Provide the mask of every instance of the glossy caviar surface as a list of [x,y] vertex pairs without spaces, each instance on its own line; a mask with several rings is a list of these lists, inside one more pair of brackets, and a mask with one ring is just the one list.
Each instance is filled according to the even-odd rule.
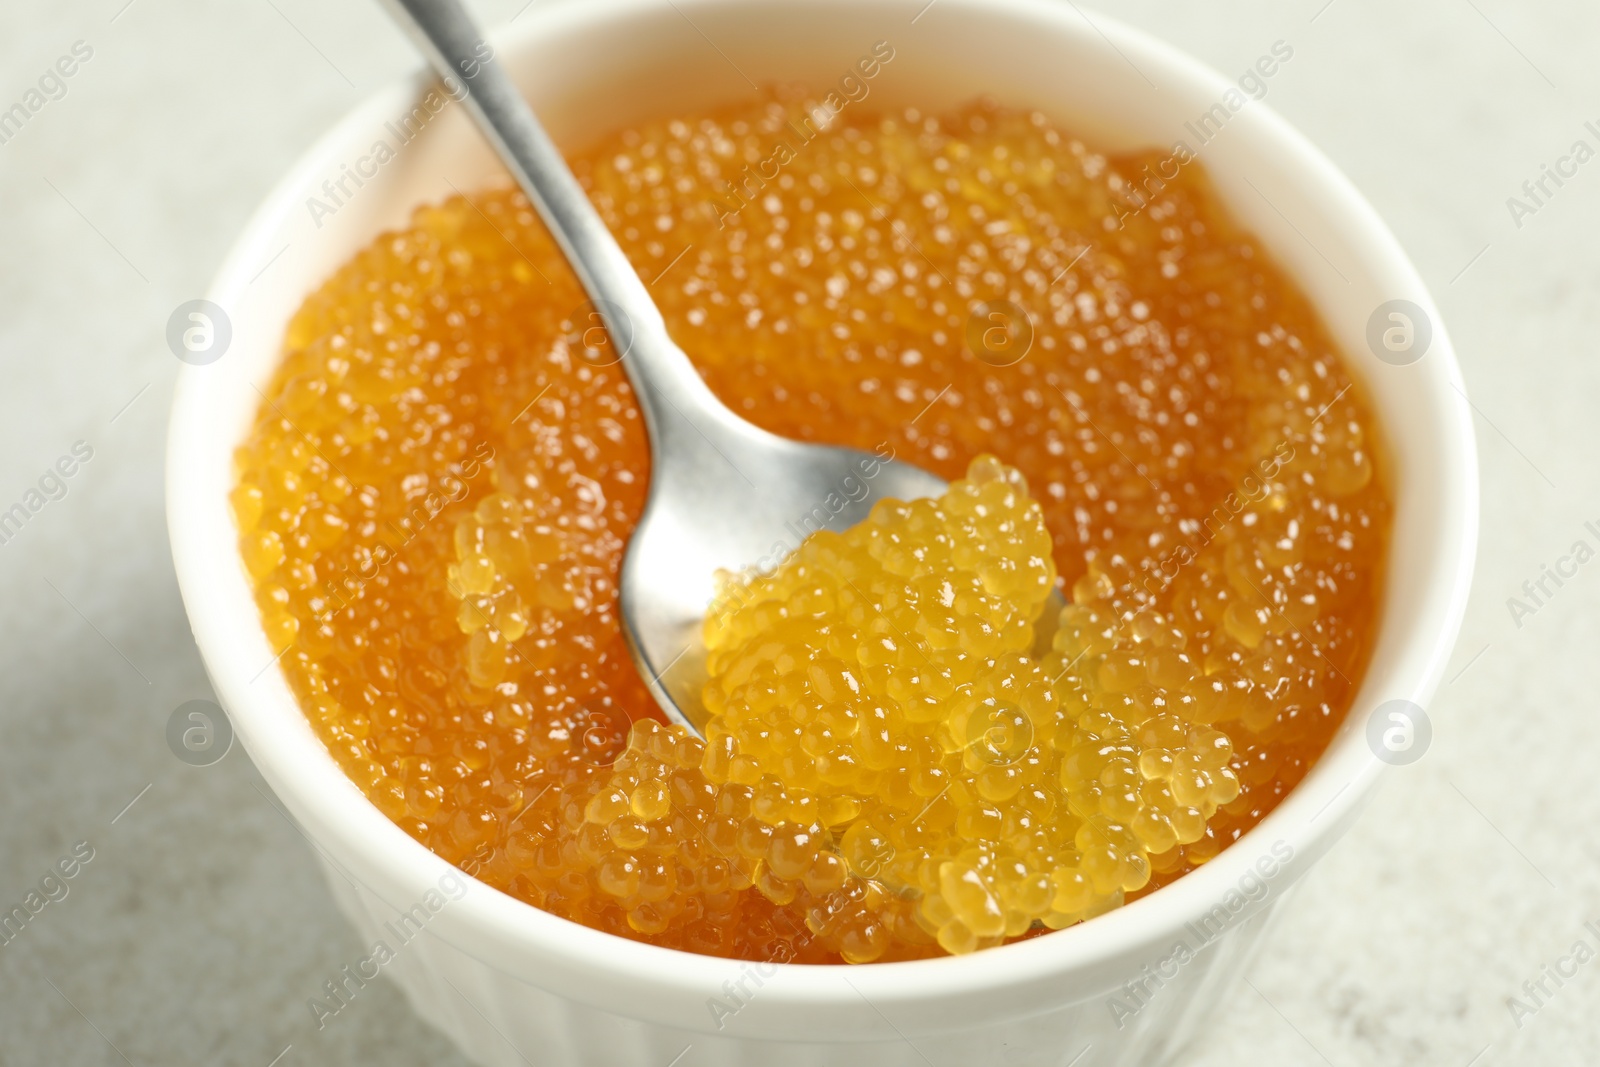
[[[1133,187],[1151,156],[1100,156],[1038,116],[979,104],[949,115],[843,113],[818,133],[797,98],[774,98],[621,132],[573,158],[574,168],[661,307],[672,334],[734,410],[776,433],[893,452],[957,482],[947,499],[880,509],[857,531],[818,539],[710,617],[713,722],[707,743],[664,728],[628,657],[616,620],[616,572],[650,479],[647,445],[631,391],[573,278],[520,193],[497,189],[419,209],[408,228],[381,236],[309,297],[289,327],[283,364],[238,455],[233,505],[266,632],[313,727],[355,783],[414,838],[488,882],[549,911],[624,936],[721,956],[856,963],[967,951],[1082,919],[1204,863],[1278,802],[1323,750],[1366,669],[1390,518],[1369,413],[1303,295],[1226,216],[1195,163],[1153,195]],[[1050,649],[1033,649],[1030,624],[1053,580],[1069,602]]]

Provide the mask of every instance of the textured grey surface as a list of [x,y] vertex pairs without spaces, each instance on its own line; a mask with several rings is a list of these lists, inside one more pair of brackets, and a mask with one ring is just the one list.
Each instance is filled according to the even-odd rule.
[[[184,619],[166,547],[160,465],[174,361],[162,339],[169,312],[202,291],[225,249],[269,186],[304,147],[365,93],[414,62],[375,4],[299,0],[89,0],[68,4],[10,0],[0,12],[0,108],[7,107],[79,39],[95,53],[0,155],[0,510],[15,502],[79,439],[95,455],[0,553],[0,903],[17,903],[78,840],[90,841],[96,855],[16,939],[0,948],[0,1064],[244,1064],[333,1064],[461,1064],[448,1044],[416,1021],[391,987],[378,982],[319,1033],[304,1002],[356,949],[296,831],[275,812],[242,751],[204,769],[180,764],[163,740],[171,710],[209,691]],[[1568,952],[1600,910],[1596,617],[1600,563],[1585,566],[1519,627],[1505,602],[1600,520],[1600,473],[1593,459],[1598,380],[1600,160],[1588,163],[1518,228],[1505,201],[1580,138],[1600,147],[1584,120],[1600,121],[1600,10],[1579,3],[1518,5],[1507,0],[1104,2],[1102,8],[1234,73],[1282,38],[1296,49],[1267,98],[1340,164],[1388,220],[1432,287],[1459,350],[1476,407],[1485,487],[1484,533],[1472,605],[1450,677],[1432,708],[1435,742],[1421,762],[1398,771],[1357,828],[1308,879],[1269,948],[1190,1062],[1195,1067],[1247,1064],[1547,1065],[1600,1063],[1600,963],[1586,963],[1531,1016],[1514,1020],[1506,999]],[[477,6],[491,26],[512,20],[523,0]]]

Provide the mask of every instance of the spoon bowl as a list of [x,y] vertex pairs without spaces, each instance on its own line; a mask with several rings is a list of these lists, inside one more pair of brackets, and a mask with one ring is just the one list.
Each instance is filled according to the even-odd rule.
[[739,604],[737,576],[718,602],[718,572],[768,574],[809,535],[819,530],[843,531],[866,518],[878,500],[935,497],[946,489],[945,480],[895,457],[887,442],[874,452],[805,443],[771,434],[739,418],[709,395],[694,410],[656,410],[651,431],[654,464],[648,503],[625,554],[621,578],[622,627],[647,686],[669,716],[703,734],[704,713],[701,695],[706,676],[702,629],[709,610],[734,610]]

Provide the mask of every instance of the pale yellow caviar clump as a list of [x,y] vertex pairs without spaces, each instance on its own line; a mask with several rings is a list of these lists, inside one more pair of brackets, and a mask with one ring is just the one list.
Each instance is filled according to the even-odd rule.
[[[1056,929],[1105,910],[1149,881],[1148,854],[1199,839],[1209,815],[1239,792],[1225,735],[1175,719],[1143,682],[1122,684],[1139,655],[1164,648],[1158,629],[1120,640],[1094,629],[1094,608],[1075,604],[1063,612],[1066,625],[1043,662],[1034,656],[1035,626],[1056,578],[1042,513],[1018,471],[982,456],[939,500],[880,503],[866,522],[844,533],[816,533],[772,575],[731,587],[707,621],[707,778],[756,790],[752,812],[784,848],[768,850],[755,881],[772,900],[787,904],[820,858],[837,850],[851,875],[885,890],[885,936],[908,916],[950,953],[1000,944],[1039,923]],[[1163,664],[1174,684],[1192,683],[1199,672],[1179,652]]]

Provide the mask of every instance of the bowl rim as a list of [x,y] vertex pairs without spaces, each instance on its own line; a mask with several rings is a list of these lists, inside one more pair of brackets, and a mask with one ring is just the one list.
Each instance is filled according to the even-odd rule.
[[[1343,727],[1304,780],[1251,830],[1202,867],[1149,895],[1077,927],[968,956],[860,966],[773,964],[785,977],[762,988],[763,1013],[793,1008],[841,1010],[864,1001],[880,1015],[879,1006],[1014,990],[1030,982],[1065,979],[1141,952],[1224,896],[1273,841],[1288,841],[1298,854],[1315,859],[1356,816],[1385,768],[1347,722],[1356,716],[1358,690]],[[203,535],[226,502],[202,496],[189,469],[206,441],[200,419],[214,384],[205,367],[183,366],[175,387],[166,464],[169,530],[178,580],[199,648],[233,725],[262,774],[318,843],[331,843],[340,855],[334,866],[357,879],[398,908],[392,886],[431,884],[453,867],[413,840],[368,802],[321,747],[310,751],[285,717],[304,719],[298,705],[241,678],[240,634],[260,624],[253,601],[230,598],[227,569],[240,570],[236,538],[219,547]],[[600,985],[558,990],[577,999],[628,1015],[690,1027],[681,1014],[643,1004],[620,1005],[609,991],[691,991],[696,999],[716,995],[752,965],[632,941],[571,922],[473,881],[471,892],[440,916],[439,934],[500,971],[548,988],[552,960],[570,973],[591,972]],[[1426,593],[1442,623],[1435,632],[1384,635],[1406,645],[1406,666],[1392,693],[1425,705],[1438,685],[1465,612],[1475,554],[1478,520],[1477,462],[1471,420],[1464,404],[1452,407],[1440,453],[1454,488],[1454,513],[1442,517],[1459,535],[1443,546]],[[360,133],[419,97],[434,81],[420,68],[373,91],[303,153],[268,195],[234,243],[207,296],[226,308],[239,303],[256,267],[271,254],[270,235]],[[1466,397],[1456,356],[1422,280],[1378,215],[1333,163],[1262,101],[1250,108],[1294,172],[1312,182],[1316,196],[1416,297],[1435,322],[1430,374]],[[1039,0],[940,0],[945,6],[1087,39],[1092,35],[1176,78],[1211,83],[1219,93],[1233,83],[1175,47],[1099,13],[1086,26],[1069,24],[1082,13]],[[662,0],[561,0],[535,6],[522,26],[495,36],[496,45],[520,56],[537,50],[537,41],[561,24],[611,23],[643,9],[659,10]],[[726,0],[668,0],[692,12]]]

